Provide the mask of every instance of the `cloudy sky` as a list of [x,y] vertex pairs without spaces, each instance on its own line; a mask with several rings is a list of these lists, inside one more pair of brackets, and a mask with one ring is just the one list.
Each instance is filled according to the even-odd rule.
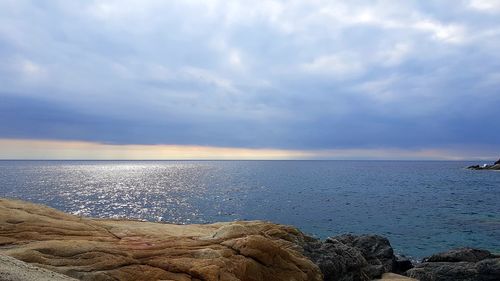
[[221,158],[422,159],[453,159],[498,158],[500,148],[500,0],[382,1],[363,0],[357,1],[306,0],[302,1],[229,1],[207,0],[160,1],[150,0],[42,1],[0,0],[0,158]]

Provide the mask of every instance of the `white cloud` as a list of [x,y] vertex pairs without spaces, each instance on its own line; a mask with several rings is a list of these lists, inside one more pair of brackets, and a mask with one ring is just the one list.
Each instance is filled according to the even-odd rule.
[[233,70],[245,70],[247,67],[243,58],[243,52],[239,49],[233,46],[228,43],[228,39],[221,36],[217,36],[208,42],[208,46],[214,50],[222,57],[224,57],[225,61],[229,66]]
[[496,13],[500,12],[500,0],[472,0],[469,2],[469,6],[474,9],[484,12],[491,13]]
[[358,75],[364,72],[364,67],[360,59],[356,55],[348,53],[344,53],[340,54],[335,54],[325,55],[317,57],[310,62],[302,65],[302,69],[307,72],[314,74],[330,75],[336,78],[342,79],[343,78],[347,78]]
[[391,67],[400,65],[402,63],[407,59],[412,52],[413,46],[408,43],[398,42],[393,47],[386,50],[382,50],[379,54],[378,59],[382,65]]
[[48,73],[45,67],[35,62],[28,59],[21,59],[16,63],[16,67],[23,76],[24,77],[29,80],[40,80],[46,78],[46,77]]
[[229,63],[235,68],[240,69],[244,67],[240,53],[236,50],[235,51],[234,49],[230,51],[228,55],[229,59]]
[[421,20],[413,23],[412,27],[418,30],[426,31],[431,33],[434,39],[444,42],[449,43],[457,43],[457,44],[465,42],[466,34],[465,27],[461,25],[455,24],[443,24],[439,22],[432,20]]

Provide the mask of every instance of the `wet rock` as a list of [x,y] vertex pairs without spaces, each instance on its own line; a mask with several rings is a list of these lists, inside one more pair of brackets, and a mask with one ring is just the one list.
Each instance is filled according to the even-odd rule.
[[489,281],[500,280],[500,257],[494,255],[487,251],[469,248],[464,248],[460,249],[456,249],[446,252],[437,254],[425,259],[423,263],[417,265],[406,272],[407,276],[423,281]]

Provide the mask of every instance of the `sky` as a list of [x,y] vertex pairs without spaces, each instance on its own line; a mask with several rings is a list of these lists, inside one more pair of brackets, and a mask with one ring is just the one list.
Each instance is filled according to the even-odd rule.
[[500,0],[383,1],[369,0],[240,1],[206,0],[161,1],[153,0],[46,1],[0,0],[0,158],[5,159],[450,159],[494,159],[500,156]]

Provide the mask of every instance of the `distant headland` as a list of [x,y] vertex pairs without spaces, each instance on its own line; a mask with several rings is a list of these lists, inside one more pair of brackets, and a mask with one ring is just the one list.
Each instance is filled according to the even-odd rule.
[[500,159],[495,162],[495,163],[491,165],[492,164],[475,165],[469,166],[468,169],[477,170],[500,170]]

